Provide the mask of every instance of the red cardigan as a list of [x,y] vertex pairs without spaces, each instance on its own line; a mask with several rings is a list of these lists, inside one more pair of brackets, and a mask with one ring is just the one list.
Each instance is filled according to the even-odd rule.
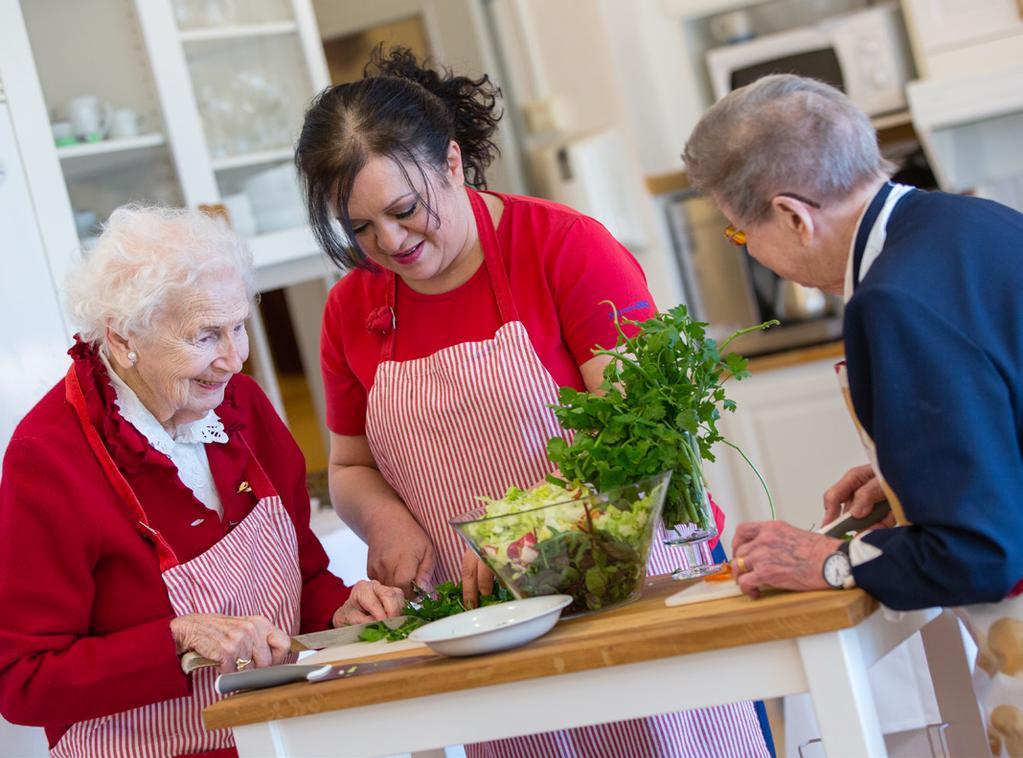
[[[0,484],[0,713],[11,722],[45,727],[52,747],[71,724],[190,693],[190,682],[181,670],[169,626],[173,614],[152,543],[142,538],[104,475],[66,398],[63,380],[35,406],[16,429],[6,452]],[[223,523],[180,481],[173,463],[116,413],[113,388],[93,350],[79,343],[71,351],[93,423],[145,509],[153,526],[162,532],[182,563],[209,549],[256,505],[252,492],[237,492],[249,454],[238,433],[242,433],[295,521],[303,582],[301,631],[323,630],[350,590],[327,570],[328,558],[310,527],[303,455],[264,394],[250,378],[239,374],[229,382],[222,405],[216,409],[230,438],[226,444],[207,444],[206,451],[225,514]]]

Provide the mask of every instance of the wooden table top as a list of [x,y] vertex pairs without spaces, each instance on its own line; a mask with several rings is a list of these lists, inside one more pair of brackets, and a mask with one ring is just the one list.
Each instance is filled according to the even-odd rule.
[[[877,609],[877,602],[860,590],[779,593],[755,600],[743,596],[667,608],[663,600],[686,586],[665,576],[648,579],[642,599],[621,608],[563,621],[544,637],[515,650],[467,658],[448,658],[438,655],[420,662],[355,677],[313,684],[301,683],[234,695],[207,707],[203,717],[207,729],[224,728],[548,676],[826,632],[855,626]],[[427,647],[366,658],[362,661],[396,657],[418,657],[431,652]]]

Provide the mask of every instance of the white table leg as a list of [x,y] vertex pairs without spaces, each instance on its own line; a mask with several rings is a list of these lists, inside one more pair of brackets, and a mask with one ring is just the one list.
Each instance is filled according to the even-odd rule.
[[979,705],[973,693],[970,665],[964,649],[962,636],[958,620],[952,612],[945,611],[920,631],[922,638],[937,702],[942,720],[949,725],[945,732],[950,757],[986,755],[989,748]]
[[856,628],[798,638],[798,644],[825,751],[829,756],[845,758],[884,758],[887,753],[867,675],[867,666],[863,658]]
[[280,750],[273,732],[275,722],[264,722],[235,727],[233,731],[237,750],[240,758],[267,758],[280,756],[283,758],[287,754]]

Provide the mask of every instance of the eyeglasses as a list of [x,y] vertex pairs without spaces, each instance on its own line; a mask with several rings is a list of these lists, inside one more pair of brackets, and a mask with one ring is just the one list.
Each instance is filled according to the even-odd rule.
[[[747,236],[745,232],[734,225],[729,224],[724,230],[724,236],[734,244],[738,246],[745,246],[747,243]],[[777,194],[779,195],[792,198],[800,201],[816,209],[820,209],[821,205],[815,201],[809,199],[794,193],[783,192]]]

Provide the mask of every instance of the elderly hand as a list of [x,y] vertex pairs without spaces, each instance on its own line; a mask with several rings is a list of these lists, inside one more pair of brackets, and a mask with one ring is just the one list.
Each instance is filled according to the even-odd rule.
[[355,583],[347,601],[335,611],[332,621],[334,627],[377,621],[399,615],[404,607],[405,599],[403,591],[396,587],[386,586],[375,580],[365,581]]
[[812,590],[829,588],[823,577],[823,563],[826,557],[837,550],[840,540],[800,529],[782,521],[745,522],[738,526],[733,541],[733,571],[742,592],[757,598],[763,589]]
[[179,653],[191,650],[206,658],[220,663],[219,673],[230,673],[247,666],[263,667],[282,663],[290,649],[290,637],[285,632],[271,624],[269,620],[261,616],[238,617],[215,614],[190,614],[174,618],[170,623],[171,632]]
[[421,527],[416,524],[413,528],[397,530],[385,528],[369,535],[367,541],[369,547],[367,563],[369,577],[386,585],[401,588],[407,599],[414,599],[417,595],[412,584],[428,592],[433,590],[432,575],[437,553],[429,537]]
[[471,550],[467,549],[463,554],[461,566],[461,573],[463,596],[463,604],[467,610],[477,607],[479,596],[493,594],[495,578],[493,573],[481,559]]
[[[871,465],[867,464],[849,469],[838,482],[826,491],[823,498],[825,511],[823,524],[831,523],[845,511],[859,518],[867,516],[871,511],[874,504],[886,497]],[[896,525],[894,513],[889,513],[884,519],[871,528],[893,527]]]

